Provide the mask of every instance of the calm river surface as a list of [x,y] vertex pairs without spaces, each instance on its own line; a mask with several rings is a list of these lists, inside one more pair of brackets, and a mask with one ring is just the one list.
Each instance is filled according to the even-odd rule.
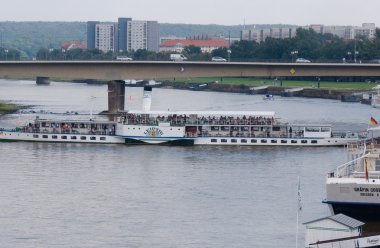
[[[300,223],[329,215],[327,207],[320,202],[325,196],[325,174],[346,160],[343,148],[272,148],[204,146],[188,147],[144,146],[20,143],[0,143],[0,247],[295,247],[297,199],[297,176],[301,178],[303,210],[300,214]],[[197,92],[162,89],[153,89],[153,110],[274,110],[283,122],[302,123],[331,123],[339,130],[360,130],[366,128],[370,116],[380,119],[380,111],[366,105],[346,103],[330,100],[278,97],[273,101],[264,101],[261,96],[206,92]],[[68,83],[53,83],[49,86],[36,86],[34,82],[0,80],[0,99],[32,107],[14,115],[2,116],[0,127],[11,127],[24,124],[36,116],[27,111],[62,113],[69,111],[87,114],[92,110],[97,113],[107,108],[107,87]],[[142,88],[126,88],[126,109],[139,109],[141,105]],[[304,227],[300,225],[299,245],[303,245]]]

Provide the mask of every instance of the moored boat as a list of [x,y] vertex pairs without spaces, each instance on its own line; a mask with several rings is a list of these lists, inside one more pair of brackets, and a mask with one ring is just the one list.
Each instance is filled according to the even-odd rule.
[[353,217],[360,220],[380,220],[380,145],[374,140],[354,143],[346,146],[350,161],[341,165],[334,171],[328,174],[326,184],[326,198],[323,202],[328,204],[331,212],[335,214],[342,213]]

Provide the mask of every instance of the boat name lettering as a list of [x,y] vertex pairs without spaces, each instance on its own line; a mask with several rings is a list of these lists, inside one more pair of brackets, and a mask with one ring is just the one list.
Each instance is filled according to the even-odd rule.
[[373,239],[369,238],[367,239],[367,243],[373,245],[379,243],[379,238],[371,238]]
[[159,129],[155,127],[151,127],[149,128],[143,133],[147,136],[158,137],[163,135],[163,134],[162,130]]
[[354,190],[356,192],[373,192],[380,193],[380,188],[369,188],[359,187],[355,187]]

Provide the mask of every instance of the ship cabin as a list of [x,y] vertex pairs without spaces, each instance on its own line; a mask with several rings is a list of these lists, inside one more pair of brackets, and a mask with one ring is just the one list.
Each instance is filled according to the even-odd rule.
[[111,121],[77,120],[51,120],[35,118],[37,119],[33,122],[23,127],[19,131],[34,133],[40,133],[63,134],[81,134],[104,135],[114,135],[115,133],[116,123]]

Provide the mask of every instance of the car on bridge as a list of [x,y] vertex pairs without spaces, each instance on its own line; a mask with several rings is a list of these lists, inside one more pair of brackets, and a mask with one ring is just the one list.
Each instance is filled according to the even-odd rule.
[[307,59],[303,58],[297,58],[296,61],[296,63],[311,63],[311,61]]
[[221,57],[217,56],[213,57],[212,57],[211,61],[214,62],[227,62],[227,60]]

